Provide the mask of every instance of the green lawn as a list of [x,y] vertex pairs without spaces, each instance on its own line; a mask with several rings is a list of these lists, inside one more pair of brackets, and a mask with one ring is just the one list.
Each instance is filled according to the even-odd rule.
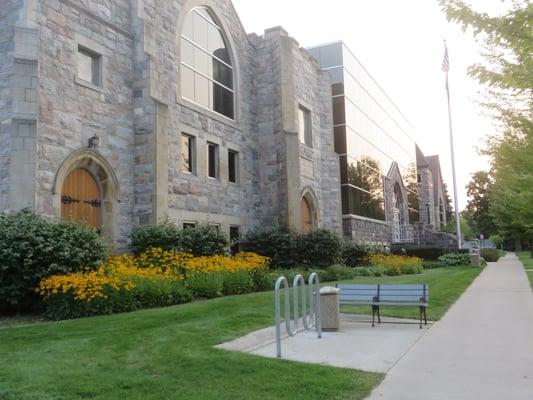
[[[437,320],[441,318],[448,309],[459,297],[481,271],[481,268],[463,267],[449,267],[426,270],[423,274],[376,278],[372,277],[361,277],[348,282],[361,283],[424,283],[429,285],[429,306],[427,310],[427,316],[429,320]],[[419,312],[417,308],[409,307],[404,307],[392,308],[381,308],[381,315],[402,318],[419,318]],[[342,306],[341,311],[350,313],[367,314],[371,314],[371,310],[370,306],[364,307]]]
[[[73,399],[280,399],[363,399],[382,379],[382,375],[352,370],[263,358],[245,354],[214,349],[213,345],[235,338],[259,328],[273,324],[273,296],[270,292],[216,299],[172,307],[125,314],[51,323],[41,323],[28,326],[8,326],[0,330],[0,400]],[[444,268],[428,271],[420,275],[377,278],[358,278],[353,282],[425,282],[431,286],[431,297],[428,317],[435,319],[441,316],[480,271],[472,268]],[[392,311],[385,310],[384,315],[416,317],[416,309],[412,312],[404,310]]]
[[531,256],[530,252],[520,252],[517,254],[520,260],[523,264],[525,269],[528,270],[532,270],[532,271],[526,271],[526,275],[527,274],[532,287],[533,287],[533,257],[532,259]]

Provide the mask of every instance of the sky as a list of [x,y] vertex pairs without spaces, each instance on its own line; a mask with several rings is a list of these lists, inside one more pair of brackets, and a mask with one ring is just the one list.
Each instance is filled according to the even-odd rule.
[[[441,68],[444,51],[443,39],[447,39],[451,69],[449,73],[457,178],[457,189],[460,210],[464,209],[467,199],[465,188],[473,172],[489,169],[489,160],[477,152],[482,147],[486,136],[498,131],[479,103],[483,98],[484,88],[466,74],[468,66],[481,61],[480,47],[469,32],[464,33],[458,25],[448,22],[435,0],[267,0],[232,0],[247,32],[261,35],[265,29],[275,26],[282,26],[304,47],[342,40],[350,49],[399,108],[415,128],[414,138],[426,155],[439,154],[444,178],[448,185],[450,194],[453,199],[448,111],[445,87],[445,75]],[[505,11],[506,5],[499,0],[473,0],[469,2],[477,10],[494,15]]]

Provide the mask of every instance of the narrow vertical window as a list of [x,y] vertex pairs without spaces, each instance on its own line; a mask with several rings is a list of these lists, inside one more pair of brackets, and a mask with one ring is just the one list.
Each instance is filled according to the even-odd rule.
[[208,149],[207,147],[208,155],[207,153],[208,159],[208,176],[211,178],[217,179],[218,177],[218,163],[219,159],[218,152],[218,145],[212,143],[208,143]]
[[184,172],[195,173],[195,139],[193,136],[182,134],[181,147],[181,154],[182,166],[181,170]]
[[228,178],[229,182],[236,183],[237,183],[238,169],[238,153],[232,150],[228,150]]
[[237,226],[230,226],[230,250],[232,254],[237,254],[240,250],[240,234],[239,227]]
[[101,71],[101,55],[92,52],[82,47],[78,47],[77,66],[77,77],[84,81],[89,82],[97,86],[102,86]]
[[312,147],[312,138],[311,119],[311,115],[310,111],[300,105],[298,113],[299,113],[299,137],[301,142],[310,147]]

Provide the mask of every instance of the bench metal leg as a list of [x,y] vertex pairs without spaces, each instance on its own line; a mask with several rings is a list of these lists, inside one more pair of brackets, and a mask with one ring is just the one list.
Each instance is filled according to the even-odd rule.
[[378,324],[381,324],[380,309],[379,305],[378,307],[377,305],[377,312],[378,320]]
[[375,327],[375,320],[376,310],[376,306],[373,305],[372,308],[372,327]]
[[419,313],[420,319],[419,328],[422,329],[423,312],[423,308],[421,305],[419,308]]
[[424,319],[425,324],[427,327],[427,318],[426,311],[426,307],[423,307]]

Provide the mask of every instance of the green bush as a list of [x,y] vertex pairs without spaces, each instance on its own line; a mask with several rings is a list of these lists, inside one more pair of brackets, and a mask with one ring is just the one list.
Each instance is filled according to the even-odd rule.
[[145,251],[151,248],[161,248],[164,250],[171,250],[190,253],[196,256],[209,256],[219,254],[224,254],[229,243],[225,236],[217,231],[216,227],[207,225],[200,225],[182,230],[176,225],[168,221],[157,224],[153,224],[141,225],[134,227],[130,236],[131,240],[130,248],[136,255]]
[[250,272],[253,284],[254,291],[259,291],[272,290],[274,287],[274,283],[276,278],[271,271],[264,269],[255,269]]
[[212,298],[222,296],[224,287],[224,278],[223,273],[217,272],[195,272],[187,275],[186,286],[195,297],[206,298]]
[[498,261],[500,257],[500,253],[498,249],[493,249],[483,248],[485,249],[481,249],[480,253],[481,257],[483,257],[485,261],[490,262],[496,262]]
[[225,254],[224,253],[229,244],[225,234],[219,233],[216,227],[207,225],[197,225],[197,226],[189,228],[183,230],[181,235],[182,239],[180,251],[190,253],[196,256],[208,256]]
[[162,307],[189,302],[191,299],[191,294],[181,281],[161,280],[157,281],[140,279],[135,282],[136,286],[130,291],[135,301],[136,305],[140,308],[145,308]]
[[461,253],[449,253],[439,257],[439,261],[446,264],[448,266],[463,266],[470,265],[470,261],[469,254]]
[[423,247],[418,248],[408,249],[398,249],[392,252],[395,254],[400,255],[415,256],[421,258],[425,260],[438,260],[438,258],[446,253],[446,250],[441,248]]
[[182,241],[181,230],[178,226],[168,221],[157,224],[152,224],[138,225],[133,228],[130,237],[131,241],[130,246],[131,251],[135,254],[139,254],[151,248],[161,248],[169,251],[173,250],[180,251]]
[[402,275],[406,274],[419,274],[423,272],[423,268],[422,264],[414,264],[410,265],[401,265],[400,267],[401,273]]
[[345,241],[343,245],[342,255],[341,257],[344,263],[348,266],[353,268],[368,264],[368,259],[367,259],[370,254],[383,253],[383,247],[379,246],[356,243],[348,241]]
[[324,229],[317,229],[307,234],[297,236],[297,251],[299,264],[305,266],[312,266],[321,268],[330,266],[340,260],[343,244],[342,238],[335,232]]
[[252,276],[250,272],[245,270],[241,270],[233,272],[228,272],[224,273],[223,280],[223,295],[235,295],[247,293],[252,292],[254,288],[254,282]]
[[241,242],[241,247],[243,251],[255,252],[257,254],[271,258],[271,267],[275,269],[278,268],[290,268],[298,265],[298,257],[296,245],[297,235],[293,232],[279,227],[270,229],[261,229],[249,232]]
[[56,320],[60,320],[78,318],[100,315],[104,315],[116,313],[133,311],[139,308],[139,306],[131,291],[115,291],[108,288],[104,293],[106,298],[96,298],[89,302],[76,300],[72,294],[67,294],[55,296],[46,301],[45,306],[44,316],[49,319]]
[[445,263],[440,261],[428,260],[424,260],[422,264],[424,269],[432,269],[445,267],[449,266]]
[[0,309],[20,309],[30,307],[37,304],[38,300],[34,293],[35,287],[42,278],[55,274],[61,274],[96,268],[103,260],[108,250],[108,245],[98,234],[95,229],[73,222],[50,220],[29,211],[22,211],[14,214],[0,214]]
[[182,282],[163,281],[155,281],[139,279],[135,283],[135,287],[129,290],[110,290],[110,288],[105,289],[105,298],[98,297],[90,301],[84,301],[76,300],[72,294],[68,293],[54,296],[46,301],[44,315],[47,319],[61,320],[134,311],[139,309],[146,308],[161,307],[184,303],[191,300],[191,294],[185,287]]

